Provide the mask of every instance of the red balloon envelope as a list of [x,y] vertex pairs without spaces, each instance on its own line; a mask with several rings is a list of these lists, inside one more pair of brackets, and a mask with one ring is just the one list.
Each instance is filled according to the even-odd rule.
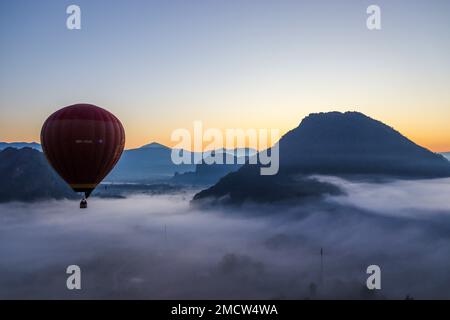
[[84,192],[87,198],[94,188],[101,182],[117,163],[123,151],[125,142],[125,134],[122,124],[113,114],[99,107],[88,104],[75,104],[56,111],[45,122],[41,131],[41,142],[43,150],[49,162],[62,178],[77,192]]

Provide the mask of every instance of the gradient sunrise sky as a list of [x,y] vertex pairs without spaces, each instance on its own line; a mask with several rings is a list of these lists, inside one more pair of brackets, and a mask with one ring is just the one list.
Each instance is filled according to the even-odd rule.
[[[177,128],[192,128],[194,120],[202,120],[205,127],[230,128],[278,128],[283,133],[297,126],[303,117],[312,112],[356,110],[389,124],[417,143],[436,151],[450,151],[450,0],[438,0],[370,0],[291,1],[281,0],[171,0],[146,1],[60,0],[47,1],[1,0],[0,8],[0,141],[39,141],[40,126],[50,114],[61,107],[80,102],[92,103],[108,109],[121,119],[127,133],[127,149],[155,141],[171,146],[170,133]],[[369,31],[366,27],[366,9],[371,3],[381,6],[382,31]],[[71,4],[80,5],[82,14],[82,29],[71,31],[66,28],[66,7]]]

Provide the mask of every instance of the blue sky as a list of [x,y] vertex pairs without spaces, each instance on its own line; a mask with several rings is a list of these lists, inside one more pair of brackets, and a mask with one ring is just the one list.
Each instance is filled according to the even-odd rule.
[[[90,102],[109,109],[121,119],[127,132],[127,147],[135,147],[153,140],[168,144],[171,130],[182,127],[191,128],[193,120],[203,120],[205,126],[223,128],[277,128],[284,132],[296,126],[309,112],[357,110],[388,123],[419,143],[436,150],[450,149],[450,132],[447,127],[450,116],[450,36],[450,1],[366,1],[362,0],[306,1],[263,0],[109,1],[100,0],[44,1],[2,0],[0,4],[0,140],[38,140],[41,125],[48,115],[60,107],[79,102]],[[366,27],[366,7],[371,4],[380,5],[382,14],[382,31],[369,31]],[[82,14],[82,30],[66,29],[66,7],[70,4],[80,5]]]

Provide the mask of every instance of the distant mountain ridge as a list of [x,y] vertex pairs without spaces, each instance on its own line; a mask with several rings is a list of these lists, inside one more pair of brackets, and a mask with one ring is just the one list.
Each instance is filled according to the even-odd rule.
[[[153,142],[139,148],[126,150],[123,154],[120,160],[105,181],[116,182],[140,182],[159,181],[171,179],[172,183],[190,184],[207,183],[215,183],[219,178],[232,171],[236,170],[241,166],[225,165],[212,165],[205,169],[202,164],[196,165],[196,159],[201,159],[210,155],[212,151],[205,151],[204,155],[200,152],[195,152],[179,149],[174,149],[155,142]],[[191,160],[191,164],[181,164],[177,165],[172,162],[172,151],[178,152],[181,155],[185,155]],[[221,148],[213,152],[222,153],[234,154],[237,150],[229,150]],[[256,154],[254,149],[242,148],[242,154]],[[201,174],[200,177],[196,172]]]
[[159,148],[166,149],[170,149],[170,148],[166,146],[156,142],[151,142],[151,143],[144,145],[137,149],[142,149],[153,148],[157,149]]
[[[105,179],[105,181],[116,182],[145,182],[170,179],[177,172],[183,172],[192,171],[196,168],[194,164],[180,165],[175,165],[171,159],[172,149],[166,146],[154,142],[139,148],[126,150],[125,150],[116,166],[112,171]],[[187,151],[190,157],[192,152]]]
[[[43,153],[29,147],[19,148],[10,147],[0,151],[0,202],[19,201],[31,201],[53,199],[76,199],[80,197],[62,180],[48,163]],[[153,185],[127,184],[121,185],[116,183],[114,184],[99,186],[93,195],[97,196],[114,195],[114,190],[126,193],[125,189],[134,190],[141,192],[151,193],[160,192],[171,192],[183,188],[182,184],[197,184],[198,182],[212,184],[229,171],[223,172],[223,170],[231,166],[225,165],[219,167],[206,165],[200,165],[198,172],[190,172],[194,178],[194,182],[185,180],[183,182],[167,180],[168,184]],[[171,149],[166,147],[160,147],[153,145],[159,151],[167,148],[171,153]],[[217,179],[211,182],[211,177]],[[145,172],[140,175],[145,177]]]
[[0,151],[5,149],[8,148],[14,148],[19,149],[27,147],[30,148],[40,151],[42,151],[41,145],[35,142],[27,143],[29,142],[13,142],[9,143],[5,142],[0,142]]
[[[151,182],[171,179],[171,183],[191,184],[206,183],[211,184],[216,182],[219,178],[232,171],[236,170],[241,166],[227,165],[214,165],[203,168],[199,167],[197,172],[196,164],[194,164],[194,159],[201,158],[201,153],[174,149],[181,154],[187,154],[192,161],[192,164],[187,164],[175,165],[172,161],[171,156],[172,152],[171,148],[156,142],[152,142],[138,148],[125,150],[120,161],[105,180],[111,182]],[[16,142],[10,143],[0,142],[0,151],[9,147],[19,149],[29,147],[42,152],[40,144],[36,143]],[[227,150],[223,148],[215,150],[215,152],[222,152],[234,154],[237,150]],[[245,154],[256,154],[255,150],[244,148],[240,150]],[[205,157],[210,153],[209,151],[205,153]],[[183,173],[188,173],[187,176],[182,176]],[[177,178],[172,180],[176,174]]]
[[[194,185],[203,186],[215,184],[221,178],[228,174],[237,170],[248,161],[248,159],[256,154],[255,150],[245,148],[240,150],[244,156],[239,157],[234,155],[237,154],[237,150],[217,149],[220,151],[208,152],[204,154],[205,159],[201,163],[196,164],[195,171],[191,172],[187,172],[180,174],[176,174],[170,181],[177,184]],[[220,163],[209,164],[212,160],[211,156],[214,156],[214,161],[219,159]]]
[[[214,199],[224,198],[229,202],[242,202],[246,200],[263,201],[270,199],[274,201],[285,198],[285,194],[300,198],[306,194],[301,192],[295,195],[295,189],[305,190],[304,185],[312,182],[298,177],[314,174],[337,175],[370,175],[409,178],[433,178],[450,176],[450,163],[444,156],[437,154],[417,145],[390,127],[359,112],[331,112],[312,114],[303,119],[299,126],[283,136],[278,143],[280,156],[280,170],[277,176],[270,177],[258,175],[259,165],[245,165],[236,172],[231,173],[223,178],[215,185],[195,195],[194,202],[209,198]],[[316,185],[319,194],[323,192],[320,185]],[[277,197],[267,197],[271,194],[277,194]]]

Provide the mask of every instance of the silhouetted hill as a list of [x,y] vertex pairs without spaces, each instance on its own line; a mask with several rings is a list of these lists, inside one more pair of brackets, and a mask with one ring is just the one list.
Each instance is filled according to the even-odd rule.
[[[121,158],[116,166],[104,181],[132,182],[145,182],[159,180],[169,179],[176,173],[191,171],[195,170],[195,165],[185,165],[187,164],[176,165],[172,162],[171,157],[172,149],[163,145],[156,143],[151,143],[140,148],[127,150],[123,153]],[[183,150],[183,152],[191,153]]]
[[247,201],[261,203],[285,201],[286,202],[307,200],[320,197],[326,194],[331,195],[337,195],[343,193],[339,188],[329,183],[321,182],[313,178],[302,176],[294,176],[285,174],[281,174],[270,176],[261,176],[258,167],[254,165],[245,165],[239,171],[230,173],[224,177],[215,185],[194,195],[193,203],[198,203],[205,202],[208,204],[241,204]]
[[[177,174],[171,179],[171,183],[190,185],[201,185],[205,186],[214,184],[227,174],[238,170],[248,158],[248,155],[254,155],[255,151],[244,149],[242,151],[246,156],[240,158],[233,156],[236,154],[236,150],[217,149],[220,151],[215,151],[215,159],[220,156],[222,160],[222,164],[218,163],[211,164],[206,160],[201,163],[196,165],[194,172],[186,172],[181,174]],[[232,159],[232,163],[227,164],[227,156]]]
[[417,145],[390,127],[361,113],[355,112],[332,112],[327,113],[312,114],[304,119],[299,126],[285,135],[280,142],[280,160],[283,170],[308,173],[333,174],[377,174],[418,178],[422,177],[426,178],[450,176],[450,165],[442,156]]
[[28,201],[50,199],[76,198],[76,195],[64,181],[59,177],[49,165],[43,154],[36,150],[27,147],[22,149],[8,148],[0,152],[0,202],[17,201]]
[[[331,112],[327,113],[311,114],[302,121],[299,126],[286,134],[279,140],[280,160],[280,171],[275,177],[259,176],[259,165],[245,165],[239,171],[230,174],[221,179],[216,185],[195,195],[194,201],[207,198],[224,198],[231,202],[241,202],[247,199],[257,201],[269,201],[282,200],[290,197],[301,198],[312,193],[319,195],[330,192],[337,192],[317,181],[300,177],[313,174],[340,175],[370,175],[412,178],[450,177],[450,163],[441,155],[433,153],[409,140],[391,127],[357,112]],[[297,195],[294,190],[301,190]]]
[[42,151],[41,145],[35,142],[30,143],[24,142],[11,142],[13,143],[0,142],[0,151],[10,147],[13,148],[19,149],[27,147],[40,151]]

